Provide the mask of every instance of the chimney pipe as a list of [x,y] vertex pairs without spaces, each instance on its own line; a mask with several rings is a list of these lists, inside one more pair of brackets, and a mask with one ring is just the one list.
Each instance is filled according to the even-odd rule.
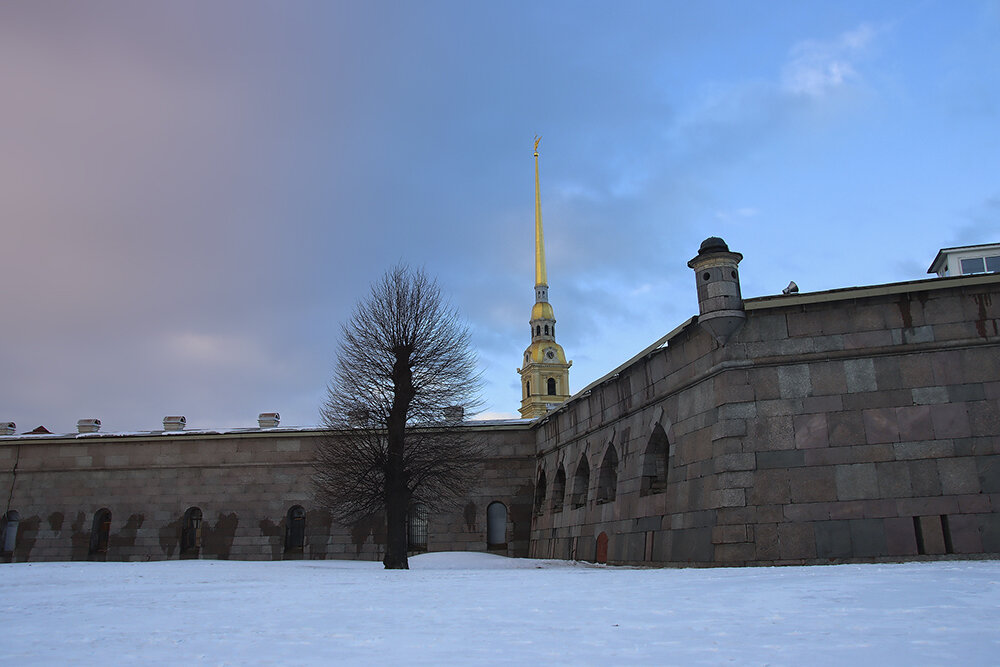
[[266,413],[260,413],[258,416],[258,420],[259,428],[263,429],[268,428],[274,428],[278,426],[280,421],[280,414],[276,412],[270,412]]
[[183,416],[167,416],[163,418],[163,431],[179,431],[184,429],[186,424],[186,418]]
[[77,425],[78,433],[94,433],[99,431],[102,425],[100,419],[79,419]]
[[0,435],[16,435],[16,426],[15,422],[11,421],[5,422],[0,422]]

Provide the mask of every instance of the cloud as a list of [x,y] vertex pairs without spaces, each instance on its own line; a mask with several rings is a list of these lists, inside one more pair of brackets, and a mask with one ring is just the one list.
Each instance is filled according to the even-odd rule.
[[869,24],[862,24],[856,28],[843,33],[832,41],[805,40],[792,47],[790,60],[784,65],[781,75],[781,89],[788,94],[813,98],[821,98],[859,78],[856,66],[861,57],[866,53],[876,34],[876,30]]

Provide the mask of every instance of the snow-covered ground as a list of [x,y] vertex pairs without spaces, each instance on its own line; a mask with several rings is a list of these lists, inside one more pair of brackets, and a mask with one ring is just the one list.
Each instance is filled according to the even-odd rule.
[[248,562],[196,561],[145,563],[49,563],[0,565],[0,665],[239,665],[413,664],[718,665],[1000,665],[1000,562],[961,562],[734,569],[637,569],[602,567],[556,561],[515,560],[481,554],[429,554],[411,559],[411,571],[385,571],[376,563],[325,561]]

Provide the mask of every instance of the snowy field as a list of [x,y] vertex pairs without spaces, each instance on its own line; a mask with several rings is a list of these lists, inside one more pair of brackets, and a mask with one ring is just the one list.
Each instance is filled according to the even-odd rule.
[[515,560],[482,554],[429,554],[411,559],[411,571],[384,571],[380,564],[330,561],[247,562],[195,561],[148,563],[49,563],[0,565],[0,665],[325,665],[329,664],[402,665],[617,665],[1000,665],[1000,562],[962,562],[735,569],[639,569],[600,567],[556,561]]

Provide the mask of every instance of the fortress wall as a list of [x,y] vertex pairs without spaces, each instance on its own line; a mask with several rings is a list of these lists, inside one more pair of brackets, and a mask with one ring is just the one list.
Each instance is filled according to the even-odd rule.
[[[199,507],[203,514],[201,549],[191,557],[244,559],[323,558],[382,559],[383,529],[377,520],[341,527],[314,500],[311,462],[320,431],[250,432],[214,435],[194,433],[116,436],[109,434],[64,437],[34,436],[0,439],[0,486],[10,497],[9,507],[21,516],[15,551],[5,558],[16,561],[65,560],[157,560],[185,557],[180,552],[182,517],[189,507]],[[496,456],[485,461],[483,478],[464,506],[429,516],[428,549],[485,549],[485,506],[497,499],[510,507],[508,552],[512,555],[526,554],[530,496],[519,498],[532,465],[530,432],[525,429],[490,431],[487,443]],[[301,553],[285,553],[286,515],[294,504],[305,508],[305,545]],[[90,554],[94,514],[104,507],[112,513],[107,554]]]
[[[539,469],[545,471],[550,491],[532,526],[532,553],[542,556],[594,558],[604,532],[609,562],[724,565],[798,563],[1000,554],[1000,279],[992,277],[911,284],[897,290],[857,290],[854,297],[805,295],[748,302],[746,324],[724,347],[694,325],[670,338],[667,347],[642,357],[553,414],[538,428]],[[561,464],[568,475],[583,455],[591,465],[590,493],[586,506],[553,511],[552,482]],[[662,424],[670,441],[666,486],[643,496],[643,455],[654,424]],[[616,500],[604,504],[595,498],[599,467],[610,442],[620,456]]]

